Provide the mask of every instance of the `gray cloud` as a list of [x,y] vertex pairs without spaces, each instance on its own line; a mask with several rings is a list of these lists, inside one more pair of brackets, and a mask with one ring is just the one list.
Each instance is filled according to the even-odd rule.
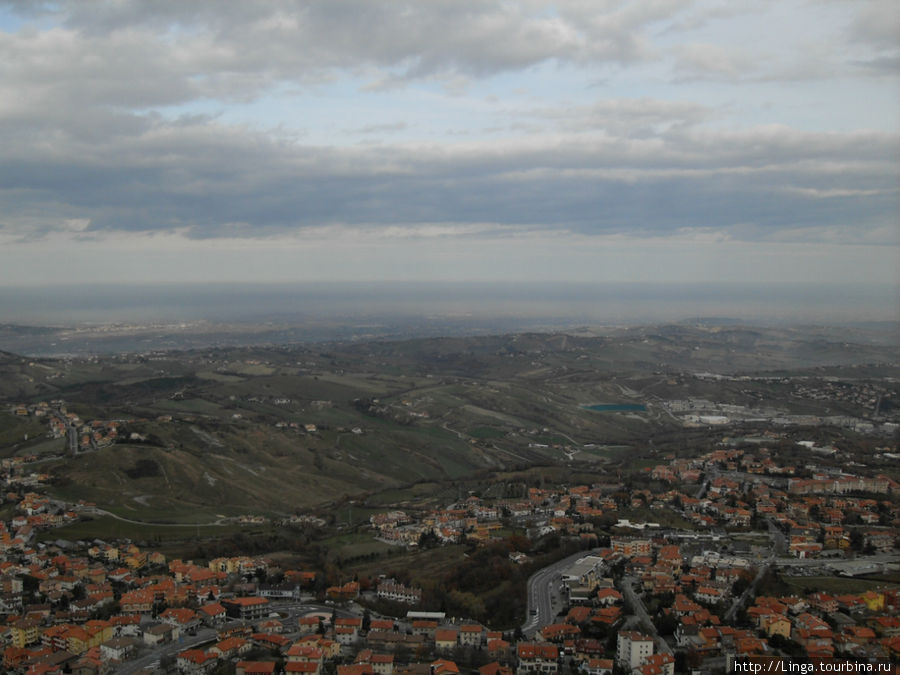
[[[450,0],[373,3],[365,0],[273,1],[223,3],[212,0],[143,2],[128,0],[115,3],[59,2],[47,7],[48,3],[14,3],[17,12],[50,13],[65,26],[46,38],[54,41],[58,63],[40,64],[51,78],[60,71],[77,74],[87,59],[101,63],[91,93],[127,105],[187,100],[197,95],[245,95],[270,80],[317,81],[333,69],[359,69],[367,66],[387,69],[392,77],[403,79],[458,74],[480,76],[524,68],[551,60],[577,62],[630,62],[644,58],[649,50],[643,32],[648,25],[677,11],[684,2],[643,3],[639,9],[627,2],[541,2],[499,3],[488,0],[468,1],[464,8]],[[27,33],[8,39],[4,47],[19,59],[14,67],[34,73],[39,64],[24,64],[29,48],[42,49]],[[168,78],[168,87],[155,87],[155,78],[162,73]]]
[[395,122],[393,123],[371,124],[347,130],[349,132],[347,133],[368,135],[369,134],[376,134],[393,133],[405,130],[409,125],[404,122]]
[[[733,131],[706,128],[720,112],[706,104],[638,98],[604,99],[592,105],[508,109],[503,122],[530,130],[517,138],[469,145],[401,144],[355,147],[319,146],[194,114],[171,120],[153,109],[201,101],[252,101],[284,81],[307,86],[342,74],[395,83],[420,78],[472,78],[524,70],[546,62],[585,65],[633,63],[660,57],[646,36],[692,4],[680,0],[498,3],[442,0],[375,3],[364,0],[222,3],[216,0],[123,2],[12,3],[13,11],[40,19],[50,13],[60,26],[0,34],[0,229],[35,238],[87,219],[85,236],[113,231],[186,230],[191,237],[256,237],[336,223],[365,227],[424,223],[493,224],[521,228],[555,228],[588,233],[668,233],[686,228],[713,228],[742,239],[782,239],[786,232],[843,227],[849,232],[883,229],[898,213],[897,135],[888,133],[811,133],[776,126]],[[686,72],[736,81],[756,71],[751,54],[703,43],[676,48]],[[885,42],[876,21],[863,17],[854,31]],[[371,123],[354,128],[357,135],[403,130]]]
[[849,29],[851,37],[863,43],[890,50],[896,50],[900,43],[900,14],[897,10],[897,4],[892,0],[869,0],[864,3],[860,3],[859,10],[855,13]]
[[284,142],[265,134],[202,120],[184,120],[178,124],[143,119],[137,133],[113,135],[90,147],[74,134],[43,150],[9,136],[2,138],[5,160],[0,168],[0,210],[5,228],[15,231],[17,221],[44,211],[59,219],[90,219],[89,232],[117,230],[150,231],[184,228],[194,237],[259,236],[330,224],[370,226],[442,222],[504,224],[527,229],[552,227],[589,233],[663,233],[687,227],[734,228],[737,235],[764,238],[780,230],[811,226],[880,227],[897,209],[897,136],[880,133],[830,134],[804,133],[781,127],[739,132],[717,132],[675,128],[644,137],[590,137],[499,142],[452,148],[421,146],[330,148]]

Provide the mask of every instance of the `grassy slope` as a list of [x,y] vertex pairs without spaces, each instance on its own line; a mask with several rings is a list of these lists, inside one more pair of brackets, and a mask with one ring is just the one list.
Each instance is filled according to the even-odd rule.
[[[651,432],[672,431],[672,422],[652,406],[646,415],[599,413],[580,408],[588,402],[648,402],[649,397],[676,398],[692,395],[742,404],[784,393],[753,384],[709,383],[661,372],[771,367],[828,360],[873,361],[887,352],[868,346],[848,350],[818,336],[810,343],[787,331],[706,330],[679,326],[619,331],[603,337],[548,335],[439,339],[291,348],[213,349],[142,359],[35,361],[7,356],[0,363],[0,395],[9,401],[63,396],[82,417],[147,418],[129,426],[153,438],[154,444],[116,446],[58,463],[59,495],[96,501],[123,515],[152,520],[265,511],[281,513],[421,481],[464,477],[478,471],[538,463],[570,462],[563,452],[590,443],[623,447],[631,455]],[[34,422],[1,418],[0,454],[13,452],[15,440],[39,431]],[[594,449],[575,453],[573,462],[618,461],[621,453]],[[274,428],[276,422],[318,425],[313,435]],[[128,476],[142,459],[157,467],[152,475]],[[176,418],[168,424],[152,421],[163,413]],[[368,411],[356,401],[377,401]],[[535,444],[565,447],[535,448]]]

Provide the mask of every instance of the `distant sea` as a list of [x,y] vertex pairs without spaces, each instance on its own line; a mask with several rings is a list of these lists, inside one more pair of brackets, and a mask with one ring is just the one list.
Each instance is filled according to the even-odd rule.
[[709,318],[744,322],[833,324],[900,321],[898,288],[893,286],[798,284],[759,284],[529,283],[420,283],[381,282],[375,283],[316,283],[238,284],[234,283],[135,285],[84,285],[33,287],[0,287],[0,324],[59,325],[185,321],[294,323],[313,319],[364,322],[377,322],[407,318],[431,318],[479,324],[486,322],[512,320],[560,325],[629,324]]

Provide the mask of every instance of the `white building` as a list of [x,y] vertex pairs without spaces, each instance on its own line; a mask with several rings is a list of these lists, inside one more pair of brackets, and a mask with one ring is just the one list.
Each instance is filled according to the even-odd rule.
[[632,670],[640,666],[644,659],[653,654],[654,650],[654,643],[651,637],[635,631],[623,631],[618,634],[617,641],[616,662],[629,670]]

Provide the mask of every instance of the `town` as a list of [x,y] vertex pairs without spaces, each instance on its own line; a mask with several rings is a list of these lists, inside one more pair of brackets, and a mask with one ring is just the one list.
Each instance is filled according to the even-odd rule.
[[852,364],[787,370],[777,354],[766,371],[755,353],[722,352],[755,370],[701,371],[693,357],[701,343],[705,359],[727,342],[717,330],[664,328],[621,333],[617,338],[519,335],[467,340],[236,348],[42,360],[3,354],[0,478],[0,607],[5,671],[22,674],[305,673],[320,675],[484,674],[636,675],[727,673],[740,664],[825,659],[884,665],[900,661],[900,476],[897,471],[896,371],[891,347],[840,348]]
[[[528,613],[522,626],[504,630],[430,607],[427,591],[381,574],[325,587],[325,570],[283,569],[273,558],[244,556],[197,561],[174,559],[125,541],[37,542],[34,534],[81,518],[93,505],[62,503],[39,493],[41,476],[22,481],[24,461],[3,461],[4,478],[16,515],[0,529],[2,609],[6,616],[4,666],[8,672],[102,674],[176,669],[180,672],[293,673],[356,675],[479,671],[483,673],[664,673],[723,670],[738,657],[776,655],[895,662],[900,654],[900,598],[896,581],[858,592],[786,586],[779,576],[854,579],[866,574],[895,579],[900,564],[900,485],[884,475],[866,476],[779,463],[765,446],[751,450],[725,449],[657,465],[634,477],[630,490],[617,483],[526,488],[517,499],[468,497],[442,508],[418,512],[389,509],[370,516],[370,536],[410,550],[425,546],[510,544],[509,528],[525,534],[514,539],[522,549],[555,533],[578,550],[534,572],[528,585]],[[515,566],[531,565],[530,550],[509,550],[508,559]],[[617,517],[637,509],[658,515],[658,523]],[[674,486],[685,484],[699,486],[693,495]]]

